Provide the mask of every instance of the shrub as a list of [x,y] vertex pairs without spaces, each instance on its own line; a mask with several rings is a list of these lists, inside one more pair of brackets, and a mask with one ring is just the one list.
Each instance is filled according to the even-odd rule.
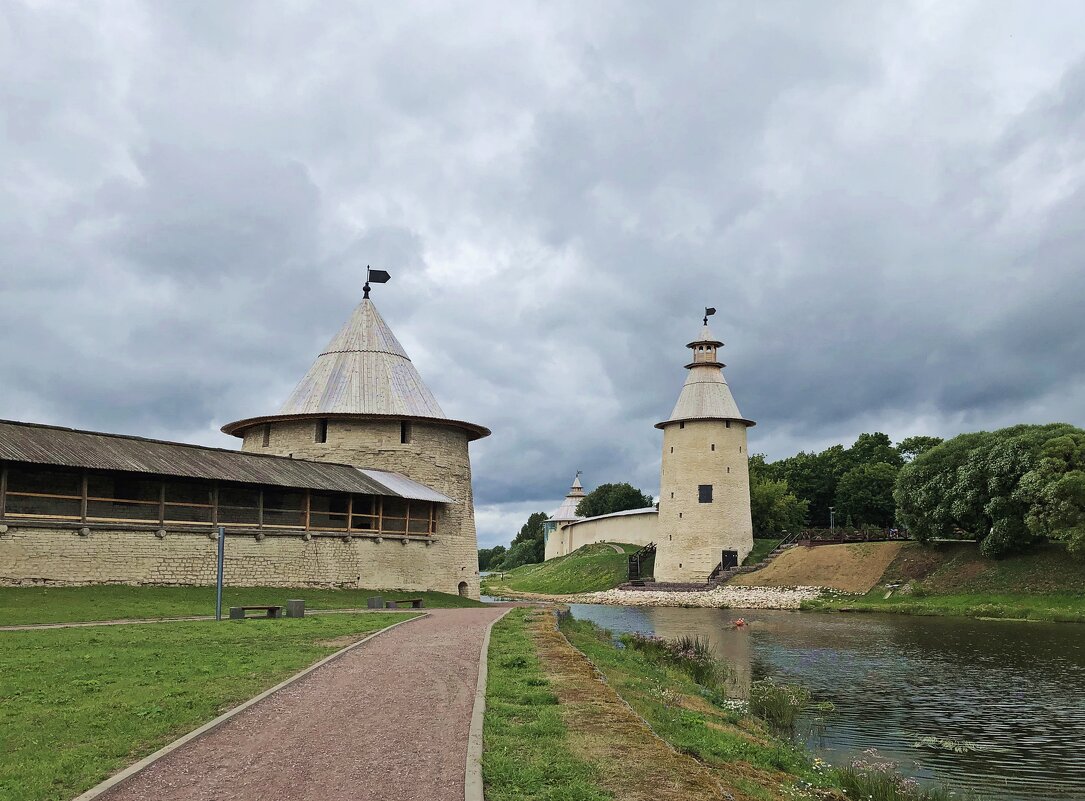
[[770,679],[752,682],[749,697],[749,712],[763,719],[777,730],[786,731],[793,729],[796,716],[806,708],[810,700],[810,692],[799,685],[781,685]]

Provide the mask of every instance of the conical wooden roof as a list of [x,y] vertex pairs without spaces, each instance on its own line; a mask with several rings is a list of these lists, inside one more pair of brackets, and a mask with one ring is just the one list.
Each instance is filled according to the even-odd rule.
[[468,429],[474,439],[489,435],[489,430],[477,425],[449,419],[423,380],[404,349],[371,300],[366,298],[355,309],[348,320],[322,351],[276,414],[238,421],[223,427],[224,432],[239,435],[251,425],[276,419],[307,417],[353,417],[358,416],[439,420]]
[[582,519],[576,514],[576,509],[580,501],[585,497],[585,493],[582,487],[578,473],[574,480],[569,492],[558,509],[550,516],[549,520],[564,521]]
[[279,410],[278,415],[321,414],[357,414],[438,418],[444,418],[445,414],[399,342],[368,297],[354,311],[346,323],[318,356],[309,370]]
[[699,338],[686,345],[694,351],[694,361],[686,365],[689,372],[678,399],[668,419],[655,426],[662,429],[669,424],[694,420],[731,420],[741,422],[749,426],[756,425],[753,421],[744,418],[739,410],[722,371],[724,365],[717,361],[708,361],[697,355],[699,345],[713,358],[711,348],[721,347],[723,343],[713,337],[706,323],[702,328]]

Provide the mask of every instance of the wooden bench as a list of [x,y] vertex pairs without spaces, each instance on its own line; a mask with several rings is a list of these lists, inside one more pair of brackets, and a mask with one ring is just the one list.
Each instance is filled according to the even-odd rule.
[[266,618],[281,618],[283,607],[278,605],[253,605],[249,606],[230,607],[230,611],[229,615],[230,619],[244,619],[247,617],[246,612],[253,610],[264,610]]
[[389,609],[397,609],[399,604],[409,604],[411,608],[418,609],[423,608],[423,598],[415,598],[411,599],[407,599],[387,600],[385,606]]

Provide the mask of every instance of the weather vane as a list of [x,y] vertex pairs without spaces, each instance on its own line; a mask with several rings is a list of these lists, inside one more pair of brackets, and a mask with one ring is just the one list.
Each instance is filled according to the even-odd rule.
[[368,300],[371,289],[370,282],[377,283],[385,283],[389,281],[390,275],[387,271],[381,270],[377,270],[371,269],[367,264],[367,278],[363,288],[363,298]]
[[713,315],[716,313],[716,309],[712,307],[705,307],[705,315],[703,321],[704,325],[708,325],[708,317]]

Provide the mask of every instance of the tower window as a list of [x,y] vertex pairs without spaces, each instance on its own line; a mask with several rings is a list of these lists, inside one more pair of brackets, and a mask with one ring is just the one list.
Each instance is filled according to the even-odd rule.
[[685,423],[684,422],[680,422],[680,429],[684,429],[685,425]]
[[711,503],[713,498],[712,497],[713,485],[699,485],[698,490],[698,499],[700,503]]
[[672,445],[670,448],[670,453],[672,453],[673,455],[674,449]]
[[738,452],[741,453],[742,453],[742,446],[739,446],[738,448]]
[[266,424],[263,426],[262,439],[262,447],[268,447],[270,443],[270,424]]
[[408,444],[411,442],[412,434],[412,424],[408,421],[402,421],[400,431],[400,440],[401,444]]
[[715,451],[715,443],[711,444],[711,451]]
[[325,417],[317,420],[315,428],[315,442],[320,443],[327,443],[328,425],[328,421]]
[[727,420],[729,421],[725,421],[725,425],[728,430],[731,426],[731,421]]
[[730,472],[730,468],[728,465],[727,470],[728,475]]
[[675,498],[674,497],[674,493],[672,491],[670,494],[671,499]]
[[680,520],[683,516],[683,514],[681,511],[679,514],[679,515]]

